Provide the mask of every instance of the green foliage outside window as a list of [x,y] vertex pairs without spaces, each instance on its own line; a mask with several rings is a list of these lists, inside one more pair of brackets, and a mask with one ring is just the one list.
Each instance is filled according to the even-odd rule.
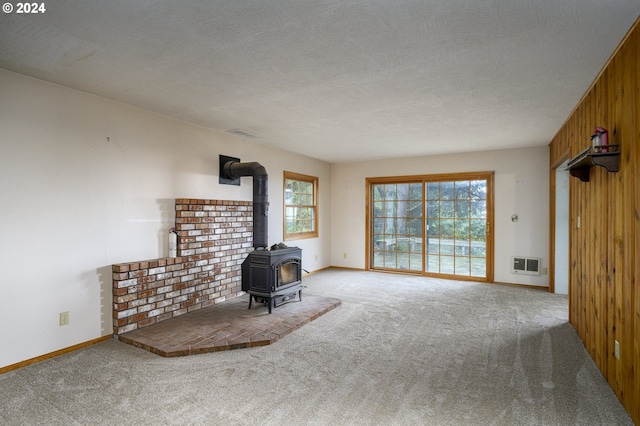
[[309,176],[297,174],[289,172],[285,172],[284,187],[284,228],[285,240],[290,239],[317,237],[317,178]]
[[421,271],[482,277],[486,275],[487,237],[487,179],[457,180],[449,180],[385,183],[375,183],[371,185],[371,224],[372,264],[374,268]]

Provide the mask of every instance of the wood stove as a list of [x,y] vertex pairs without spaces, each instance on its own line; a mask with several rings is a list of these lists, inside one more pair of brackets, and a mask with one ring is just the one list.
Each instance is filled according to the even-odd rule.
[[265,168],[260,163],[254,162],[241,163],[239,159],[220,155],[220,184],[240,185],[240,178],[244,176],[253,176],[253,244],[254,250],[247,256],[242,265],[242,290],[250,294],[249,306],[250,310],[253,300],[268,304],[270,315],[274,306],[278,306],[287,301],[294,299],[296,291],[302,301],[301,264],[301,249],[296,247],[288,247],[282,243],[276,244],[268,249],[268,225],[267,221],[268,199],[268,176]]
[[247,292],[250,296],[249,309],[251,309],[252,301],[268,304],[269,311],[287,301],[294,299],[297,292],[302,301],[302,286],[301,249],[297,247],[286,247],[284,248],[276,248],[255,250],[248,255],[242,265],[242,290]]

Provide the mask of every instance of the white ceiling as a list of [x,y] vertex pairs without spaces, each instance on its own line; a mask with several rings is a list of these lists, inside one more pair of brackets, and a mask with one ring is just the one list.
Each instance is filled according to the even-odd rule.
[[133,0],[43,0],[47,11],[41,14],[0,13],[0,68],[114,99],[223,132],[236,129],[255,135],[251,140],[333,163],[337,162],[546,145],[556,133],[640,13],[640,0]]

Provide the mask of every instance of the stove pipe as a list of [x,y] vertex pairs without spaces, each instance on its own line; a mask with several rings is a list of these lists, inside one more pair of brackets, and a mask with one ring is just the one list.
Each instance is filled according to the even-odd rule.
[[225,178],[232,179],[237,179],[243,176],[253,176],[253,245],[254,249],[263,248],[268,248],[268,223],[267,219],[268,213],[268,176],[265,168],[259,162],[248,162],[244,163],[231,161],[227,161],[223,167],[223,174]]

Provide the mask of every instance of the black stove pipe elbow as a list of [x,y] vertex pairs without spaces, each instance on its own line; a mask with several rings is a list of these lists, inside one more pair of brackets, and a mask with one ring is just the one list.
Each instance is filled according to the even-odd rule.
[[253,246],[255,249],[268,247],[268,175],[264,166],[257,162],[249,162],[245,163],[230,161],[223,165],[223,174],[225,178],[232,179],[236,179],[245,176],[253,176]]

